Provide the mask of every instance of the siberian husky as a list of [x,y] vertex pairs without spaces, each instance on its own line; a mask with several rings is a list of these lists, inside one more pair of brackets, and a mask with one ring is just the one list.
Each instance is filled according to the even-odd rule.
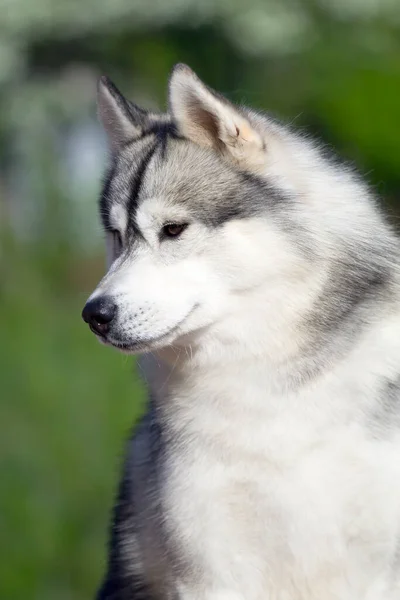
[[126,100],[107,78],[100,79],[98,94],[99,115],[109,139],[112,158],[100,202],[101,215],[108,240],[109,270],[87,302],[82,315],[100,341],[122,351],[143,355],[142,367],[150,392],[148,411],[130,441],[111,531],[108,571],[97,598],[107,600],[400,600],[400,311],[399,242],[363,181],[350,169],[329,158],[320,145],[261,113],[233,104],[206,86],[186,65],[176,65],[169,81],[169,106],[167,114],[149,112]]

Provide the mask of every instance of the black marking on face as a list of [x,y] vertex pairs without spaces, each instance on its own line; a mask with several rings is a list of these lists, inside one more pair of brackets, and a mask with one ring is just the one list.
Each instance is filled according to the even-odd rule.
[[175,126],[169,122],[164,124],[158,125],[144,132],[140,139],[143,139],[149,136],[155,136],[155,142],[148,150],[134,174],[131,181],[131,187],[130,200],[128,209],[130,213],[136,208],[137,202],[141,189],[144,176],[148,166],[152,158],[158,149],[160,149],[161,158],[165,159],[167,146],[168,136],[178,140]]
[[[152,158],[158,150],[161,161],[165,160],[167,156],[167,145],[169,139],[179,140],[184,139],[178,134],[175,124],[170,121],[149,121],[148,114],[143,111],[143,119],[147,119],[146,127],[141,134],[128,141],[122,146],[119,154],[115,159],[105,178],[99,204],[102,224],[106,231],[112,230],[109,218],[110,208],[113,203],[119,203],[123,205],[128,197],[128,202],[125,208],[129,217],[129,228],[136,235],[141,235],[134,221],[134,215],[137,209],[138,201],[146,171]],[[123,187],[126,180],[126,191],[122,188],[122,192],[113,190],[113,183],[116,179]],[[142,150],[138,150],[138,146],[142,146]]]
[[181,140],[186,139],[179,134],[175,123],[171,121],[160,123],[155,123],[152,127],[148,128],[146,132],[148,134],[153,134],[160,137],[164,137],[168,136],[172,139]]
[[105,230],[109,231],[112,229],[110,225],[109,216],[109,209],[111,201],[110,193],[111,189],[111,185],[114,178],[116,169],[114,163],[106,175],[104,181],[99,203],[100,215],[101,221]]
[[160,145],[161,152],[161,156],[162,160],[165,160],[166,156],[167,149],[168,137],[169,133],[167,128],[163,127],[164,128],[160,128],[157,134],[158,141]]
[[142,186],[144,176],[147,168],[151,160],[157,149],[158,143],[156,142],[147,151],[138,167],[135,171],[132,177],[130,185],[130,198],[128,208],[129,213],[133,213],[136,209],[138,197]]
[[142,132],[141,134],[130,140],[124,143],[121,147],[121,149],[126,149],[136,142],[145,140],[146,138],[154,136],[161,140],[168,138],[179,140],[185,139],[178,132],[175,124],[171,121],[161,122],[156,121],[156,122],[147,124],[146,128]]

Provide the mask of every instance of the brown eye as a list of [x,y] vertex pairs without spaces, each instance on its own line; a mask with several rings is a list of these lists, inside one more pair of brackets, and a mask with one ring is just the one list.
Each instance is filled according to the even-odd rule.
[[175,238],[179,236],[186,228],[189,224],[182,223],[184,224],[170,223],[163,226],[162,231],[162,237]]

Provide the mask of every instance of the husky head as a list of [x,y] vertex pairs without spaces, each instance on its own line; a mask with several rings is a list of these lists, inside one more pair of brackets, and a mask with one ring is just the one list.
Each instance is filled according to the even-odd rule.
[[[185,65],[177,65],[172,73],[169,85],[169,110],[164,115],[148,112],[125,99],[107,77],[100,80],[98,94],[99,115],[108,137],[112,159],[100,201],[101,215],[107,238],[109,270],[89,299],[82,316],[100,340],[126,352],[149,351],[173,345],[200,344],[218,338],[225,344],[233,337],[243,340],[251,336],[256,345],[260,335],[265,345],[270,343],[265,327],[274,334],[297,315],[306,311],[311,301],[310,290],[320,288],[325,279],[328,241],[337,229],[337,206],[333,211],[330,231],[325,226],[327,209],[320,196],[342,197],[353,193],[351,181],[344,174],[341,180],[335,171],[324,163],[317,150],[265,116],[232,104],[209,88]],[[292,342],[289,335],[283,343],[288,348]],[[341,222],[346,223],[346,207]]]

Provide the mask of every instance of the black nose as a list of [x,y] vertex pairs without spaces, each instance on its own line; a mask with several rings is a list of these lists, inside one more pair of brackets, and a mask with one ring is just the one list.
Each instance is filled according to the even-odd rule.
[[89,324],[90,328],[97,334],[104,336],[109,331],[110,325],[116,313],[116,306],[108,296],[102,297],[96,298],[87,303],[84,308],[82,313],[82,317],[85,322]]

